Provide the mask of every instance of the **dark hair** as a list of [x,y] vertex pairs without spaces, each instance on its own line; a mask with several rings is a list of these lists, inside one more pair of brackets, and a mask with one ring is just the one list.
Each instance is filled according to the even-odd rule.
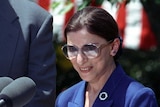
[[[108,12],[101,8],[91,6],[87,6],[89,7],[86,7],[81,10],[76,12],[70,19],[65,28],[64,33],[65,38],[67,39],[67,33],[69,32],[73,32],[83,29],[81,28],[86,28],[88,32],[99,36],[103,38],[107,41],[114,40],[115,38],[119,38],[119,35],[118,26],[116,22],[113,18]],[[114,56],[115,61],[120,55],[122,51],[122,46],[120,45],[119,49],[115,57]]]

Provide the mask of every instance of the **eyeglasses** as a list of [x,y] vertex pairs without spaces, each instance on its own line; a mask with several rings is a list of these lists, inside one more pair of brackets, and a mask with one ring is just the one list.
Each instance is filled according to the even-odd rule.
[[82,48],[78,48],[77,46],[71,45],[67,45],[67,44],[63,46],[61,47],[63,48],[61,48],[64,54],[67,59],[71,60],[77,57],[77,56],[79,52],[79,51],[89,58],[90,59],[98,57],[100,54],[101,49],[108,45],[112,42],[114,41],[112,40],[110,41],[106,44],[102,44],[98,46],[95,44],[91,43],[83,45]]

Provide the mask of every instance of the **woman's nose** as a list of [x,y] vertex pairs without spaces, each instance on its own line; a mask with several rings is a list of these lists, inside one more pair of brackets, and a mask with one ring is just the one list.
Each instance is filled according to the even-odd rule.
[[83,65],[87,60],[87,56],[83,53],[80,51],[79,51],[77,55],[77,62],[79,65]]

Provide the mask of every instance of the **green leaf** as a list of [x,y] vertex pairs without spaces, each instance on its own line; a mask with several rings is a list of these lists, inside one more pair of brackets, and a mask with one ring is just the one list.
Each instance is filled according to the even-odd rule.
[[51,7],[53,10],[60,5],[60,2],[53,2],[51,5]]
[[69,3],[62,9],[61,10],[59,13],[60,14],[64,14],[71,10],[74,5],[74,4],[70,2],[71,3]]

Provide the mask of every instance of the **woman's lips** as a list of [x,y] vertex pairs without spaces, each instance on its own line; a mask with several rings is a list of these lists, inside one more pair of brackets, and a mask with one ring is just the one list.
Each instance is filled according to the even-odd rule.
[[80,71],[84,73],[85,73],[89,72],[92,68],[93,67],[80,67]]

